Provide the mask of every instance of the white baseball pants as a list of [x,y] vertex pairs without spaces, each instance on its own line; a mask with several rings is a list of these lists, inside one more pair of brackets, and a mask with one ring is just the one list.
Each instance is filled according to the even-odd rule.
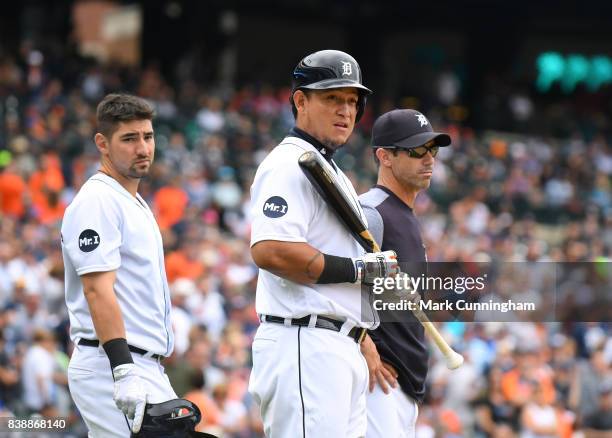
[[418,412],[418,406],[416,402],[402,391],[400,387],[394,388],[390,388],[391,392],[389,394],[385,394],[377,383],[374,390],[366,395],[367,413],[367,438],[415,438],[415,429]]
[[[117,408],[113,399],[114,383],[108,359],[102,347],[93,347],[76,345],[67,371],[70,393],[89,430],[88,438],[130,438],[130,431],[127,419],[121,411]],[[131,354],[140,374],[149,390],[148,403],[159,403],[172,399],[178,398],[171,386],[163,367],[157,360],[150,358],[145,358],[138,354]]]
[[253,344],[253,367],[249,384],[249,391],[260,405],[266,438],[365,438],[367,422],[365,406],[365,397],[368,381],[368,369],[358,344],[347,335],[321,328],[298,327],[272,323],[262,323],[258,329]]

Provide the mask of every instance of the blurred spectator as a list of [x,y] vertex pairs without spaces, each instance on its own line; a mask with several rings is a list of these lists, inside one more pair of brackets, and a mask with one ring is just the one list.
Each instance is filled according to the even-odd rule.
[[40,168],[32,174],[28,182],[32,200],[33,207],[40,213],[49,207],[48,203],[47,194],[54,193],[56,197],[63,189],[65,185],[63,175],[61,171],[60,158],[55,154],[49,153],[41,156]]
[[483,202],[486,196],[486,189],[480,186],[473,189],[470,195],[452,204],[450,208],[450,213],[454,222],[460,229],[468,232],[473,235],[479,235],[483,233],[487,226],[490,212],[489,209]]
[[182,397],[191,401],[198,406],[202,414],[202,419],[196,427],[196,431],[201,432],[206,432],[214,434],[218,434],[222,432],[220,428],[221,416],[221,412],[215,401],[208,395],[205,388],[205,384],[203,372],[194,370],[191,376],[191,389]]
[[197,281],[197,285],[196,294],[190,296],[187,300],[187,306],[196,322],[206,327],[207,331],[214,342],[218,342],[220,336],[227,321],[227,319],[224,308],[225,300],[223,296],[218,289],[217,284],[216,277],[208,275],[202,275]]
[[167,185],[161,187],[155,194],[153,202],[155,215],[161,231],[174,227],[183,219],[188,200],[188,196],[182,188],[181,184],[182,180],[180,174],[171,177]]
[[54,355],[56,348],[55,337],[49,332],[38,328],[33,335],[33,344],[27,351],[24,359],[23,368],[24,401],[29,413],[38,413],[44,416],[49,417],[58,416],[58,400],[57,396],[58,390],[57,385],[67,385],[67,379],[66,375],[56,371],[56,363]]
[[3,323],[0,323],[0,406],[1,406],[7,409],[13,409],[15,408],[21,394],[19,382],[19,371],[16,367],[15,360],[8,355],[5,349],[5,343],[2,328]]
[[197,293],[197,290],[194,282],[188,279],[180,278],[170,284],[170,288],[172,309],[172,323],[175,339],[175,354],[181,356],[185,353],[189,346],[189,335],[193,322],[193,318],[186,307],[186,303],[189,297]]
[[603,345],[593,351],[588,361],[582,361],[578,363],[572,390],[572,394],[570,400],[571,406],[576,412],[581,420],[587,418],[596,412],[599,406],[599,396],[601,383],[612,377],[612,371],[611,364],[606,363],[603,352]]
[[608,379],[602,382],[599,392],[598,406],[594,412],[584,419],[583,426],[585,438],[602,438],[611,436],[612,432],[612,379]]
[[11,216],[17,218],[22,218],[25,213],[26,184],[24,180],[18,172],[15,164],[9,164],[6,166],[0,165],[0,212],[4,215]]
[[474,413],[471,404],[476,398],[481,390],[479,375],[467,352],[462,351],[464,358],[464,364],[456,370],[449,370],[442,362],[438,362],[431,370],[429,378],[432,385],[438,385],[445,388],[443,406],[457,415],[462,425],[467,429],[471,429],[474,422]]
[[535,382],[533,390],[533,396],[532,401],[527,402],[523,409],[521,419],[521,438],[554,438],[559,436],[559,426],[556,412],[554,408],[547,399],[547,395],[543,387],[539,384]]
[[234,400],[228,398],[228,389],[226,383],[218,383],[213,389],[213,398],[220,411],[220,424],[224,433],[223,436],[229,438],[243,438],[247,437],[247,410],[241,402]]
[[186,278],[191,280],[195,280],[204,273],[204,267],[200,255],[200,241],[190,240],[186,237],[177,250],[169,253],[165,258],[165,265],[167,278],[170,284],[180,278]]

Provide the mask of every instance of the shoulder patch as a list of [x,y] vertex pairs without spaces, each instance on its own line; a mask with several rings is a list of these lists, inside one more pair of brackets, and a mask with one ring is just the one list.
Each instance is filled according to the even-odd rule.
[[90,229],[85,229],[79,236],[78,243],[80,251],[86,252],[90,252],[94,250],[99,246],[100,242],[100,237],[98,233],[94,230]]
[[282,197],[278,196],[274,196],[266,200],[263,207],[263,212],[265,216],[272,218],[278,218],[283,216],[287,213],[288,209],[288,205],[286,201]]

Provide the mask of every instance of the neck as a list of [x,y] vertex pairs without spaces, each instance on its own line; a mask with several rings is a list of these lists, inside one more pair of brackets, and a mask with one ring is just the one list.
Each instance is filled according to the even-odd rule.
[[140,179],[125,177],[115,170],[107,161],[103,160],[99,169],[99,172],[103,173],[110,177],[114,179],[125,189],[133,196],[135,197],[137,192]]
[[383,186],[391,191],[401,200],[413,210],[416,197],[418,190],[406,187],[402,185],[394,178],[384,173],[380,172],[377,181],[377,185]]
[[290,134],[302,139],[308,142],[318,150],[328,161],[332,159],[335,151],[335,149],[324,145],[321,141],[316,138],[299,126],[297,123],[296,126],[290,130]]

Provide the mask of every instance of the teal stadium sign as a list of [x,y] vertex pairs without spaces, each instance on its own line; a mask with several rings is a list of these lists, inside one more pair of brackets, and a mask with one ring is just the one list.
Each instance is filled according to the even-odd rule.
[[588,91],[595,92],[604,86],[612,82],[612,58],[604,55],[586,56],[579,54],[572,54],[564,55],[560,53],[551,51],[540,54],[536,60],[536,66],[538,73],[536,84],[537,89],[541,92],[548,92],[554,84],[558,84],[562,92],[568,94],[574,91],[579,84],[583,84]]

